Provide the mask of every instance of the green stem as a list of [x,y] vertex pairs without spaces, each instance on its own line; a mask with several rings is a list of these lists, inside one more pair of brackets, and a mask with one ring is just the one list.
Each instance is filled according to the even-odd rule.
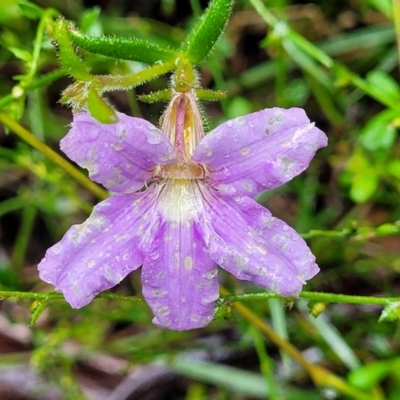
[[279,398],[277,387],[277,383],[273,374],[273,362],[269,356],[266,347],[265,341],[259,329],[253,327],[249,332],[252,337],[254,342],[254,346],[260,363],[260,368],[265,378],[266,383],[269,393],[269,400],[279,400],[280,396]]
[[103,199],[108,197],[107,192],[88,178],[70,163],[44,143],[37,138],[29,131],[17,122],[4,113],[0,111],[0,123],[2,123],[8,128],[16,134],[23,140],[34,148],[42,153],[56,164],[62,168],[72,177],[89,191],[99,198]]
[[29,67],[29,71],[26,75],[24,81],[24,86],[26,87],[30,86],[32,80],[37,70],[40,53],[42,46],[43,38],[44,34],[47,24],[51,23],[53,17],[56,18],[60,15],[55,9],[47,8],[43,14],[40,20],[35,39],[34,43],[34,47],[32,56],[32,60]]
[[300,234],[305,239],[309,239],[315,237],[347,238],[352,242],[357,241],[370,240],[368,239],[393,235],[398,235],[400,232],[400,221],[396,221],[392,223],[386,223],[377,227],[361,227],[353,229],[349,228],[345,228],[341,230],[333,230],[329,231],[319,230],[311,230],[307,233]]
[[326,230],[328,231],[320,230],[311,230],[307,233],[302,233],[301,235],[304,239],[308,239],[316,237],[321,237],[342,238],[347,238],[351,237],[352,233],[349,229],[344,229],[342,230]]
[[[394,302],[400,302],[400,297],[386,297],[364,296],[348,295],[319,292],[313,292],[303,291],[299,296],[300,298],[329,303],[365,304],[372,305],[380,305],[384,306]],[[222,299],[226,303],[254,301],[272,299],[276,298],[284,300],[295,300],[291,297],[287,297],[271,292],[264,292],[262,293],[255,293],[236,295],[231,295],[227,296]]]
[[154,65],[141,71],[128,75],[124,76],[120,76],[102,75],[94,76],[94,79],[100,83],[99,88],[100,93],[116,90],[127,90],[137,86],[151,80],[168,72],[175,68],[176,59],[163,63]]
[[[0,291],[0,298],[12,298],[25,299],[45,301],[53,300],[57,300],[64,299],[63,293],[51,292],[40,292],[42,293],[34,292],[8,291]],[[116,300],[129,301],[133,303],[138,305],[142,305],[146,304],[142,298],[134,296],[130,296],[120,295],[115,293],[109,292],[103,292],[97,296],[97,299],[109,299]]]
[[[372,305],[379,305],[384,306],[396,302],[400,302],[400,297],[384,297],[364,296],[348,295],[320,292],[315,292],[303,291],[299,296],[300,298],[329,303],[365,304]],[[293,300],[295,299],[292,297],[286,297],[275,293],[265,292],[260,293],[255,293],[236,295],[226,295],[221,298],[222,303],[229,303],[255,301],[272,299]],[[17,298],[26,299],[46,300],[61,299],[65,298],[61,293],[51,292],[42,293],[32,292],[8,291],[0,291],[0,297],[7,298],[13,297]],[[112,293],[106,292],[97,296],[97,298],[108,298],[131,301],[138,302],[139,297],[131,296],[123,296]]]

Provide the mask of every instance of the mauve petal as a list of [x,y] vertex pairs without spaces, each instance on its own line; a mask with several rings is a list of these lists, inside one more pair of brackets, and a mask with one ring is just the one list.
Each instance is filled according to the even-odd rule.
[[75,115],[69,133],[61,140],[60,145],[63,152],[82,167],[87,168],[91,179],[105,186],[109,190],[119,193],[129,193],[134,192],[144,186],[146,182],[152,179],[156,165],[169,163],[175,159],[175,153],[172,145],[167,137],[158,129],[146,120],[128,116],[117,112],[118,120],[115,124],[101,124],[87,112],[81,112]]
[[286,296],[295,296],[299,294],[306,279],[309,279],[319,271],[315,262],[315,258],[304,241],[295,231],[282,221],[272,217],[270,212],[249,198],[239,198],[235,201],[227,196],[210,191],[204,194],[206,201],[205,210],[211,216],[207,223],[202,224],[202,233],[211,256],[220,266],[240,279],[252,281],[259,285]]
[[287,259],[291,261],[300,277],[305,281],[311,279],[319,272],[319,268],[315,262],[315,257],[311,252],[307,244],[304,240],[295,230],[282,220],[272,216],[269,210],[262,206],[252,199],[247,197],[237,199],[236,204],[244,215],[247,221],[268,244],[278,249]]
[[41,279],[55,286],[56,290],[61,291],[72,307],[79,308],[89,303],[97,294],[118,284],[127,274],[136,269],[142,264],[158,227],[158,219],[150,217],[154,203],[154,189],[150,187],[147,191],[134,194],[116,195],[98,204],[94,209],[90,217],[82,225],[75,225],[70,228],[60,242],[48,249],[45,256],[38,266]]
[[161,327],[177,330],[185,330],[199,328],[206,325],[212,320],[214,312],[214,302],[219,296],[219,291],[217,275],[217,265],[211,259],[206,251],[204,242],[199,233],[194,223],[181,224],[174,222],[166,221],[159,231],[148,256],[144,262],[142,270],[142,277],[143,295],[155,315],[153,323]]
[[211,184],[219,190],[228,194],[254,196],[264,190],[278,187],[306,169],[318,149],[327,145],[327,136],[311,123],[303,110],[298,108],[287,109],[273,108],[257,112],[225,122],[204,137],[197,147],[192,158],[196,161],[205,164],[208,170]]

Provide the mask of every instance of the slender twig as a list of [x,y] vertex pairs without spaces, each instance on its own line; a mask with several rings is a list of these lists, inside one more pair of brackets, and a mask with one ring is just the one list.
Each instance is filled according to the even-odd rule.
[[[367,296],[347,295],[330,293],[320,292],[314,292],[304,291],[298,296],[301,298],[316,301],[327,303],[337,303],[358,304],[379,305],[384,306],[394,302],[400,302],[400,297],[381,297]],[[284,300],[295,300],[291,297],[287,297],[271,292],[265,292],[261,293],[252,293],[246,294],[225,296],[221,301],[227,303],[265,300],[274,298],[278,298]]]
[[[299,296],[300,298],[327,303],[338,303],[355,304],[374,305],[385,306],[392,303],[400,302],[400,297],[382,297],[366,296],[348,295],[320,292],[303,291]],[[233,295],[231,294],[222,296],[219,301],[221,306],[228,304],[239,302],[245,302],[265,300],[277,298],[286,301],[294,301],[296,298],[283,296],[276,293],[268,292],[263,292],[261,293],[253,293],[237,295]],[[0,291],[0,297],[7,298],[18,298],[22,299],[26,298],[43,300],[62,299],[63,297],[62,293],[52,292],[35,292],[7,291]],[[138,298],[134,296],[125,296],[115,295],[112,293],[107,293],[103,294],[99,294],[96,298],[110,298],[116,296],[112,298],[131,301],[131,300],[136,302]]]
[[[0,290],[0,298],[13,298],[34,300],[43,301],[57,300],[64,299],[63,293],[53,292],[30,292],[12,291]],[[101,292],[95,299],[108,299],[124,301],[128,301],[138,305],[142,305],[146,304],[141,297],[120,295],[115,293],[109,292]]]

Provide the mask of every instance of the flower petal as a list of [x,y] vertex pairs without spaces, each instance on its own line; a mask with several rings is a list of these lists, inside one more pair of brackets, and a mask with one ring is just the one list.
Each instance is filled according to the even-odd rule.
[[165,222],[153,245],[152,250],[143,265],[142,274],[143,295],[151,308],[155,316],[153,323],[159,326],[177,330],[183,330],[199,328],[205,326],[212,320],[214,312],[214,302],[219,296],[217,273],[217,266],[206,252],[205,245],[194,224],[188,226]]
[[64,294],[66,300],[75,308],[83,307],[91,301],[97,294],[118,284],[127,274],[136,269],[142,264],[158,227],[157,219],[149,217],[154,201],[154,189],[150,187],[147,191],[134,194],[116,195],[98,204],[94,209],[90,217],[82,225],[75,225],[70,228],[60,242],[48,249],[45,256],[38,266],[40,278],[53,285]]
[[327,145],[326,135],[311,123],[302,109],[292,108],[287,110],[279,108],[265,109],[264,110],[228,121],[224,123],[205,136],[194,151],[193,160],[205,164],[208,169],[210,181],[218,190],[235,195],[255,196],[264,190],[277,187],[288,181],[306,169],[318,149]]
[[252,281],[257,284],[286,296],[298,295],[306,279],[309,279],[317,273],[319,269],[315,263],[315,258],[302,238],[290,227],[282,221],[271,216],[270,212],[248,197],[239,198],[237,202],[219,193],[210,193],[204,193],[206,200],[205,210],[211,217],[208,222],[202,225],[202,233],[211,256],[220,266],[240,279]]
[[[214,303],[219,295],[219,291],[217,275],[217,266],[208,254],[203,240],[199,232],[194,216],[196,211],[189,214],[185,209],[185,204],[192,203],[192,212],[195,207],[196,193],[199,193],[195,183],[183,183],[179,186],[178,182],[172,187],[166,187],[169,191],[164,198],[160,195],[160,213],[164,220],[142,269],[142,278],[143,294],[155,316],[153,323],[159,326],[177,330],[184,330],[197,328],[205,326],[212,320],[214,312]],[[174,211],[164,210],[163,205],[170,204],[173,197],[177,197],[181,201],[174,204],[181,211]]]
[[90,178],[95,181],[104,185],[107,189],[119,193],[135,192],[152,179],[155,166],[169,163],[175,159],[174,149],[168,138],[152,124],[142,119],[127,116],[117,112],[118,122],[111,124],[101,124],[87,112],[81,112],[75,115],[70,132],[60,141],[61,148],[68,156],[82,167],[88,169]]

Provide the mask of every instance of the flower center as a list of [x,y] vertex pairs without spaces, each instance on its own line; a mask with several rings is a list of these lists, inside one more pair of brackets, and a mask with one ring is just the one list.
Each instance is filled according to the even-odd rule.
[[186,180],[199,179],[203,179],[205,176],[205,172],[204,167],[200,164],[191,161],[187,162],[178,162],[169,164],[165,166],[161,167],[160,175],[162,178],[173,179],[181,179]]
[[172,179],[182,179],[186,180],[203,179],[206,173],[205,167],[198,163],[192,161],[191,157],[197,145],[204,136],[203,126],[195,95],[192,90],[187,92],[175,92],[171,100],[161,119],[161,129],[169,138],[174,145],[178,161],[164,166],[159,166],[158,174],[161,178]]

